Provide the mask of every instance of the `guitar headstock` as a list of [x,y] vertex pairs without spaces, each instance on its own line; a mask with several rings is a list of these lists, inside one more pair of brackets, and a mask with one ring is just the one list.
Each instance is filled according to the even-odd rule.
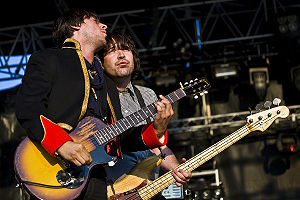
[[181,87],[187,95],[191,95],[191,94],[195,95],[199,93],[201,95],[206,94],[208,89],[212,86],[210,84],[205,78],[199,79],[195,78],[197,79],[191,80],[188,82],[184,83],[184,85],[181,84]]
[[276,119],[281,118],[286,118],[289,114],[289,109],[285,106],[276,106],[278,107],[270,108],[268,110],[262,111],[258,113],[251,115],[247,117],[247,122],[248,128],[252,131],[256,131],[256,130],[264,132]]

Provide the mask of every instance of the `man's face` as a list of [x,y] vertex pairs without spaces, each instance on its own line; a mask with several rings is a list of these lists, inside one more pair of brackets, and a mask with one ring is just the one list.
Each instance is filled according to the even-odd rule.
[[121,49],[120,50],[116,44],[113,47],[111,44],[111,47],[108,52],[104,57],[104,61],[103,66],[105,72],[110,76],[114,78],[131,78],[131,75],[134,69],[134,65],[133,56],[132,52],[127,48]]
[[89,18],[85,18],[83,23],[81,24],[80,28],[85,39],[87,41],[93,44],[94,46],[99,47],[103,47],[103,46],[106,42],[105,37],[106,39],[106,30],[107,26],[104,24],[103,24],[98,20],[93,17]]

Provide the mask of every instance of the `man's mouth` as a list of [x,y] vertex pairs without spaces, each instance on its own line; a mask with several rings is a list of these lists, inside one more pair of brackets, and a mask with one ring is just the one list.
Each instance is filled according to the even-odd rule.
[[128,62],[124,61],[120,61],[122,62],[118,62],[117,65],[119,66],[123,66],[128,65]]

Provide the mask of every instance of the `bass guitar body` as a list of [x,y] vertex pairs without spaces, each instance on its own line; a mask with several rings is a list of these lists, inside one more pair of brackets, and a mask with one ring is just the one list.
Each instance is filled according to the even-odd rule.
[[161,161],[160,157],[154,156],[150,156],[142,161],[132,169],[130,173],[125,177],[121,180],[117,182],[112,185],[108,185],[107,190],[107,195],[109,200],[143,200],[140,195],[139,196],[138,189],[139,189],[150,183],[149,178],[151,174],[151,173],[154,169],[155,168],[160,165]]
[[52,156],[38,143],[33,142],[28,138],[26,138],[21,142],[16,150],[14,164],[17,177],[21,185],[27,189],[30,193],[39,199],[64,200],[78,197],[86,185],[90,171],[95,165],[114,162],[116,158],[108,155],[105,148],[107,144],[100,145],[90,136],[99,130],[107,126],[99,119],[92,117],[85,117],[79,124],[70,134],[73,140],[83,144],[90,153],[93,160],[92,165],[86,166],[78,167],[61,159]]

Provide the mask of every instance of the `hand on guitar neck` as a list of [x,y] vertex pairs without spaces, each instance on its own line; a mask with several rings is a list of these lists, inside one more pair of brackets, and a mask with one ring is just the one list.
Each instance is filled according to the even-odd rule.
[[158,138],[161,138],[164,134],[167,128],[167,126],[169,122],[174,114],[171,103],[170,102],[168,99],[161,95],[160,94],[161,101],[155,102],[155,106],[157,110],[157,114],[154,119],[154,125],[153,125]]
[[[182,169],[173,169],[173,171],[171,173],[175,180],[176,180],[175,184],[179,187],[183,185],[185,183],[189,181],[192,177],[192,173],[190,172],[188,172]],[[184,158],[182,158],[182,163],[183,163],[187,160]]]
[[75,165],[80,166],[87,164],[87,165],[91,164],[92,160],[91,156],[84,146],[82,144],[71,141],[67,141],[67,142],[63,144],[60,148],[58,148],[57,152],[62,158],[67,160],[73,162]]

